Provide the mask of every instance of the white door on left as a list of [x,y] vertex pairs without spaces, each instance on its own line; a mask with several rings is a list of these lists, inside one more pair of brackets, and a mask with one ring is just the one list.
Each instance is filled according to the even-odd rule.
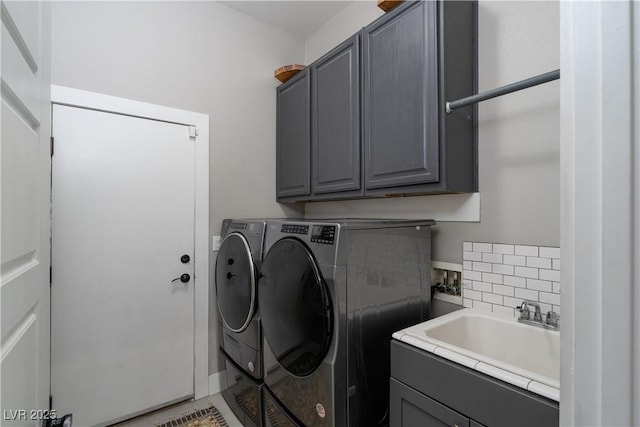
[[52,159],[52,313],[52,406],[60,413],[73,413],[73,425],[88,426],[117,421],[194,395],[194,282],[195,139],[190,136],[190,126],[56,104],[53,108],[54,153]]
[[50,177],[49,134],[50,115],[49,56],[50,49],[48,45],[49,15],[48,5],[42,2],[2,1],[1,56],[1,137],[1,215],[0,284],[1,315],[0,366],[1,390],[0,425],[39,425],[49,406],[49,296],[50,234],[49,199]]

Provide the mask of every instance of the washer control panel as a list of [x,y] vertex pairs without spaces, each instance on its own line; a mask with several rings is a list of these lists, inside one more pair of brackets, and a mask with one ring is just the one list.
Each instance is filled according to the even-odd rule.
[[307,225],[285,224],[284,223],[281,227],[281,232],[285,233],[298,234],[304,234],[304,235],[308,234],[309,228],[308,224]]
[[237,222],[231,222],[230,226],[228,227],[231,229],[246,230],[248,225],[247,223]]
[[311,242],[334,245],[335,240],[335,236],[336,226],[314,225],[312,229]]

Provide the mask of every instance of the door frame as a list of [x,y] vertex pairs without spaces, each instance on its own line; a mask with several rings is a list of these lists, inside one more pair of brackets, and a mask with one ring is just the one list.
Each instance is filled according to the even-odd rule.
[[562,385],[560,405],[560,425],[640,425],[640,150],[640,126],[637,115],[640,110],[640,3],[632,0],[611,2],[560,2],[561,133],[560,169],[561,173],[561,299],[562,315],[560,381]]
[[198,399],[209,395],[209,377],[208,372],[209,354],[209,256],[210,252],[209,239],[209,115],[131,100],[57,85],[51,85],[51,103],[137,117],[195,127],[197,131],[195,139],[195,189],[194,256],[194,398]]

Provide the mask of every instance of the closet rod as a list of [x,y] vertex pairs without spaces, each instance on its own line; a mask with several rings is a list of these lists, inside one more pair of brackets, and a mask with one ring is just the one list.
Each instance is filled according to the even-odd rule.
[[541,84],[556,80],[560,78],[560,70],[559,69],[536,76],[498,88],[479,94],[474,95],[451,102],[446,102],[446,112],[449,113],[453,110],[472,104],[477,103],[500,96],[524,89]]

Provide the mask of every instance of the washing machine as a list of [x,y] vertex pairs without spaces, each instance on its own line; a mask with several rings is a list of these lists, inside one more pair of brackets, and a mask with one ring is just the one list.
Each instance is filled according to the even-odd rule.
[[263,361],[262,346],[263,340],[258,303],[257,284],[263,255],[266,220],[224,219],[222,227],[221,236],[222,240],[215,265],[215,289],[220,320],[220,353],[224,362],[228,386],[221,394],[243,425],[259,427],[263,426]]
[[282,220],[268,222],[264,257],[258,286],[264,341],[264,425],[275,427],[301,426],[316,427],[371,427],[388,425],[390,343],[391,334],[395,331],[428,319],[430,307],[431,220],[357,220],[292,221]]

